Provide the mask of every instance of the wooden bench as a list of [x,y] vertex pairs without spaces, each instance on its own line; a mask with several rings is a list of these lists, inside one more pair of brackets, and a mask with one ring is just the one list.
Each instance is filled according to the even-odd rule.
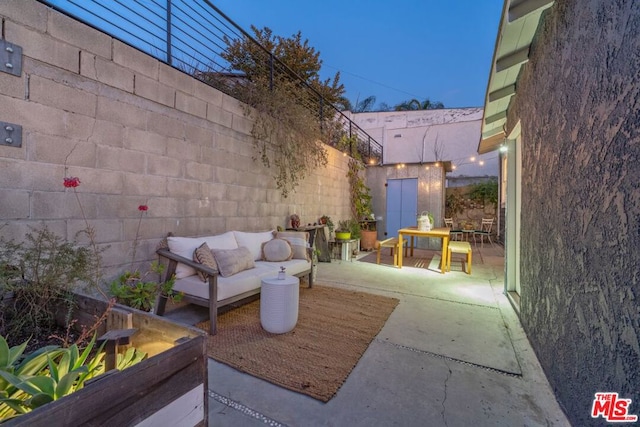
[[[381,249],[386,247],[390,248],[390,254],[393,258],[394,265],[397,265],[397,252],[394,251],[398,244],[398,238],[390,238],[385,240],[376,242],[375,248],[377,251],[377,264],[380,264]],[[404,256],[407,257],[407,243],[408,243],[407,239],[403,238]]]
[[448,246],[446,268],[447,271],[450,271],[451,263],[452,253],[459,253],[466,254],[466,265],[467,263],[466,273],[470,275],[471,274],[472,252],[471,246],[469,242],[463,241],[455,241],[453,242],[449,242]]

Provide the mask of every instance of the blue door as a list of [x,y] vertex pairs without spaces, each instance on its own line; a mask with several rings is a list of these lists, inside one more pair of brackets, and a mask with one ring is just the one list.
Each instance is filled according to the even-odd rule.
[[391,179],[387,181],[386,214],[386,225],[385,236],[390,237],[397,236],[399,228],[402,228],[416,225],[417,217],[417,206],[418,178],[411,178],[409,179]]

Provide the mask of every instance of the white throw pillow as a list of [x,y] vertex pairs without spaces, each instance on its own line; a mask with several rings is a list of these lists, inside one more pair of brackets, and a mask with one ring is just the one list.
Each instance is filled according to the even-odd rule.
[[[248,248],[253,256],[254,260],[262,260],[262,244],[272,239],[273,239],[273,230],[265,232],[248,232],[234,231],[234,232],[238,247],[244,247]],[[209,246],[213,249],[215,247]]]
[[[204,238],[174,237],[168,237],[167,240],[170,251],[187,259],[192,260],[194,251],[205,242]],[[196,274],[196,270],[182,263],[178,263],[176,269],[176,278],[178,279],[190,276]]]
[[291,244],[287,240],[276,238],[262,244],[262,259],[266,261],[273,262],[287,261],[291,259],[293,255]]
[[247,247],[240,247],[239,248],[226,250],[216,249],[211,249],[218,267],[218,270],[221,276],[227,277],[245,270],[255,267],[255,263],[251,253]]
[[229,231],[219,235],[211,236],[204,237],[204,241],[206,242],[210,249],[235,249],[239,247],[237,242],[233,231]]

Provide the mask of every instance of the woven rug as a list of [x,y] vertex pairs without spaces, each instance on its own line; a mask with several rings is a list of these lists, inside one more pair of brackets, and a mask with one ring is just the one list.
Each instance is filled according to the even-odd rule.
[[[308,395],[325,403],[335,395],[373,339],[379,332],[398,303],[397,299],[359,292],[344,290],[316,284],[311,290],[306,285],[300,286],[299,313],[297,325],[292,331],[284,334],[274,334],[267,332],[260,325],[259,300],[239,307],[218,316],[218,334],[209,337],[208,356],[241,371],[294,391]],[[209,321],[196,325],[200,328],[207,330]]]

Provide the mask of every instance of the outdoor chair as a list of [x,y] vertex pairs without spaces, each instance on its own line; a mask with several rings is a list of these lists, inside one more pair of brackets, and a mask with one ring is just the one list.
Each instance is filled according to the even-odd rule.
[[478,230],[474,230],[473,234],[474,238],[474,243],[477,245],[476,236],[479,236],[481,241],[481,247],[483,247],[485,236],[489,241],[489,242],[493,247],[493,243],[491,237],[492,227],[494,220],[493,218],[487,219],[483,218],[481,224],[481,228]]
[[453,218],[444,218],[445,226],[446,227],[450,229],[450,240],[461,240],[462,236],[462,230],[458,229],[454,229],[454,227]]

